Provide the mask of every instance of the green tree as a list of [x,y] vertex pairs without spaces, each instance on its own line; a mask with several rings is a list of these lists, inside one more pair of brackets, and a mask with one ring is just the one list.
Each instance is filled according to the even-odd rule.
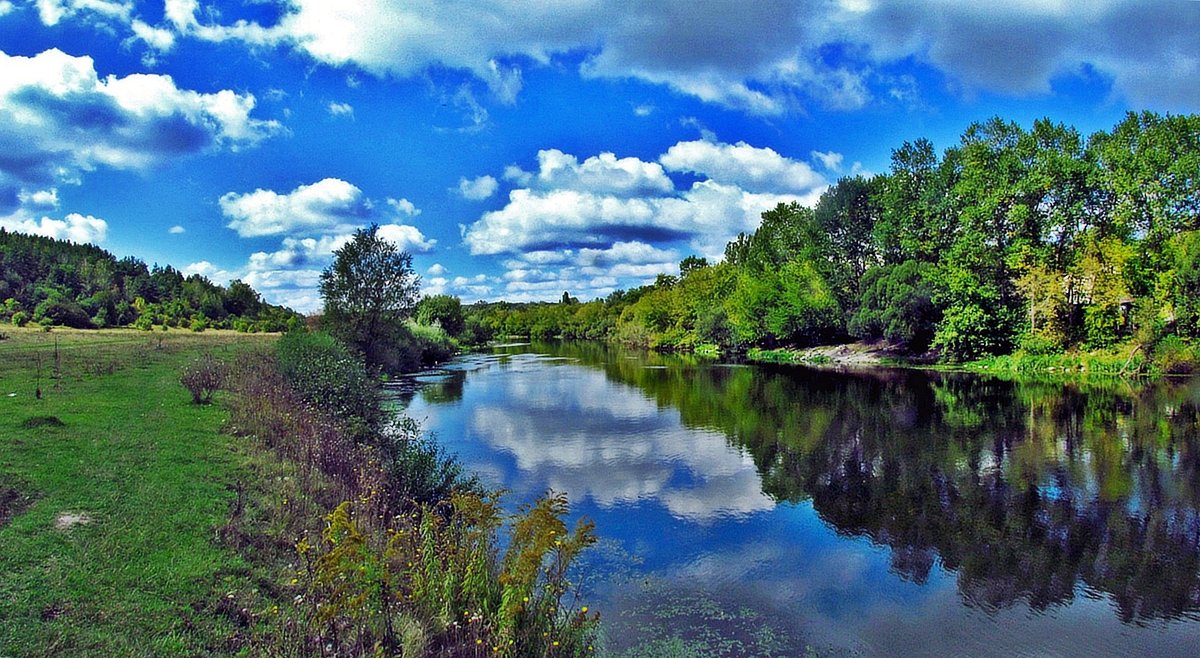
[[403,323],[412,313],[417,301],[419,278],[413,271],[411,255],[379,235],[377,224],[357,231],[349,242],[334,252],[334,262],[321,274],[319,288],[324,301],[324,319],[333,333],[363,355],[368,364],[389,370],[395,367],[393,352],[397,342],[404,341],[406,332]]
[[446,295],[433,295],[422,299],[416,306],[416,318],[419,324],[440,326],[449,336],[459,336],[463,331],[465,323],[461,302],[457,297]]

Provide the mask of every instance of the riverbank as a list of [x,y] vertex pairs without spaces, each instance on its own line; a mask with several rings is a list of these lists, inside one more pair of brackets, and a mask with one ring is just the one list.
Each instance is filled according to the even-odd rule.
[[[565,609],[561,597],[572,588],[563,578],[575,555],[594,540],[590,525],[565,527],[566,499],[552,494],[513,518],[501,513],[496,495],[483,491],[414,423],[387,415],[362,364],[328,335],[250,336],[231,332],[45,331],[17,328],[0,339],[0,417],[0,433],[0,656],[467,655],[580,655],[591,650],[598,619],[585,608]],[[218,389],[215,404],[196,404],[181,382],[182,372],[207,374]],[[553,573],[530,567],[547,563],[561,567]],[[501,528],[511,531],[501,552]]]
[[745,358],[754,363],[803,365],[813,367],[930,367],[941,370],[1028,375],[1074,376],[1081,375],[1136,376],[1188,375],[1200,371],[1200,348],[1172,337],[1162,341],[1148,353],[1140,345],[1128,343],[1101,350],[1046,354],[1020,352],[961,363],[938,362],[936,354],[930,353],[917,355],[907,354],[894,344],[860,342],[802,348],[750,349]]
[[754,363],[789,364],[819,367],[830,366],[841,366],[864,367],[892,365],[909,365],[920,364],[920,360],[905,354],[895,345],[886,343],[855,342],[846,344],[818,346],[803,348],[785,348],[771,349],[751,348],[746,355],[747,360]]

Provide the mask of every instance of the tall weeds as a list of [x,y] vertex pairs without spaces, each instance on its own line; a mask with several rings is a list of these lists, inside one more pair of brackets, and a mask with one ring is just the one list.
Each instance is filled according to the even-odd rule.
[[[329,413],[319,404],[324,389],[337,383],[326,370],[319,372],[320,385],[303,394],[269,354],[241,357],[231,377],[231,430],[260,441],[295,466],[296,480],[288,491],[305,501],[283,499],[290,510],[301,510],[279,529],[296,547],[286,592],[290,599],[273,612],[274,618],[260,633],[257,651],[266,656],[534,656],[551,657],[588,655],[599,619],[577,605],[569,568],[579,553],[595,541],[592,525],[583,521],[570,531],[564,521],[568,511],[565,496],[549,494],[510,518],[502,513],[498,494],[484,491],[410,421],[366,423],[379,409],[349,419]],[[305,359],[323,351],[305,349],[288,352],[292,373],[318,373]],[[353,373],[345,381],[364,382]],[[362,399],[348,392],[341,399]]]

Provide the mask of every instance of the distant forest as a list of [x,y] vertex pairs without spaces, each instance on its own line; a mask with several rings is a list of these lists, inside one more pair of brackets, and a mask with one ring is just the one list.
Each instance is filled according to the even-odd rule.
[[86,328],[134,326],[147,330],[155,326],[180,327],[200,331],[207,328],[227,328],[245,332],[282,331],[302,323],[302,317],[290,309],[265,303],[251,285],[233,280],[227,288],[214,284],[199,274],[185,275],[170,266],[148,268],[145,263],[132,257],[120,259],[99,247],[0,230],[0,321],[21,325],[29,323]]
[[560,304],[479,304],[468,307],[469,323],[496,334],[613,339],[660,349],[720,348],[725,350],[883,339],[919,353],[932,349],[944,360],[959,361],[1009,353],[1048,354],[1077,349],[1100,350],[1134,342],[1148,350],[1163,342],[1188,343],[1200,337],[1200,115],[1164,116],[1148,112],[1128,115],[1110,131],[1084,137],[1076,129],[1044,119],[1027,129],[999,118],[967,127],[958,144],[939,152],[923,138],[894,149],[889,172],[871,177],[845,177],[829,188],[813,208],[784,203],[764,214],[761,227],[730,242],[719,264],[691,256],[681,262],[679,276],[662,276],[653,284],[582,304],[565,293]]

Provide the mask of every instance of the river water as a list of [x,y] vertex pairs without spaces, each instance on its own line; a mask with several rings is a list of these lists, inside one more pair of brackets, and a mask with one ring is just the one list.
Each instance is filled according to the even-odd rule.
[[602,542],[590,553],[582,581],[587,604],[601,612],[610,653],[628,656],[799,656],[806,655],[923,656],[1200,656],[1200,379],[1141,385],[1109,379],[1088,382],[1028,381],[907,370],[835,371],[719,364],[685,357],[632,353],[593,343],[537,343],[464,356],[401,397],[408,411],[490,486],[507,489],[510,509],[549,490],[568,494],[573,514],[594,520]]

